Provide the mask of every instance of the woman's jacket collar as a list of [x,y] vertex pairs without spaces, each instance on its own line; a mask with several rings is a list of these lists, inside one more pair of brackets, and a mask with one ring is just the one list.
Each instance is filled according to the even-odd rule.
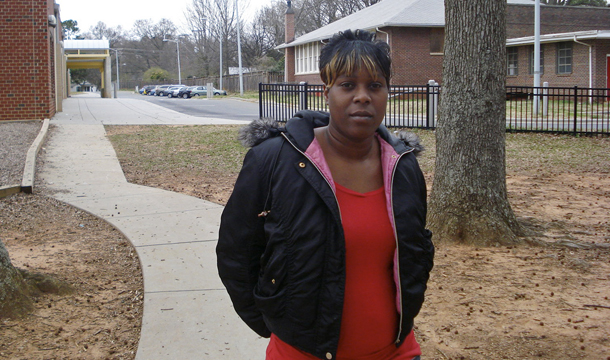
[[[328,125],[329,121],[329,113],[309,110],[303,110],[298,112],[287,122],[285,127],[280,127],[279,123],[271,118],[254,120],[249,124],[240,128],[238,138],[244,147],[248,148],[253,147],[263,142],[268,139],[279,136],[283,133],[286,133],[300,150],[305,151],[314,138],[314,128]],[[425,149],[424,148],[418,136],[404,130],[396,131],[392,135],[384,125],[381,125],[377,131],[384,140],[394,147],[398,154],[412,150],[416,156]]]

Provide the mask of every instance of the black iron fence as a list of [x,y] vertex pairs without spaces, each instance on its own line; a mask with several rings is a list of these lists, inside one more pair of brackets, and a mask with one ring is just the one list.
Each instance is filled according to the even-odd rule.
[[524,87],[512,86],[507,88],[507,129],[518,131],[549,132],[584,134],[610,134],[610,89],[604,88],[554,87]]
[[[506,90],[506,125],[508,131],[520,131],[589,134],[610,134],[610,89],[596,89],[573,87],[526,87],[508,86]],[[431,84],[415,86],[400,86],[394,85],[390,87],[389,98],[384,122],[386,126],[394,128],[419,128],[432,129],[436,127],[439,98],[441,93],[439,85],[431,81]],[[281,83],[277,84],[268,84],[260,83],[259,88],[259,117],[264,118],[271,118],[281,122],[287,121],[299,110],[306,109],[328,111],[323,94],[323,85],[311,85],[306,83],[296,84]]]

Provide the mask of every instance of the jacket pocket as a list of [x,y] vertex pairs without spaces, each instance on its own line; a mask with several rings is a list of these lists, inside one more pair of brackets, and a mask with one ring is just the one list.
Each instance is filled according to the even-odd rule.
[[259,286],[257,286],[254,292],[254,297],[255,303],[258,309],[265,317],[272,318],[279,318],[284,316],[286,305],[286,301],[285,297],[286,289],[282,289],[275,293],[271,295],[261,295],[259,290]]
[[263,255],[264,263],[262,265],[257,284],[254,290],[254,299],[257,307],[265,316],[275,318],[283,316],[286,305],[286,261],[285,254],[283,250],[283,246],[277,246],[268,257]]

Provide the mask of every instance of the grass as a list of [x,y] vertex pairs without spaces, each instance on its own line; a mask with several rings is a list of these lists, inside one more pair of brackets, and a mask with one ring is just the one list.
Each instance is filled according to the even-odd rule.
[[239,98],[253,100],[258,100],[259,98],[259,92],[257,91],[245,91],[242,97],[239,92],[231,93],[228,94],[228,95]]
[[[121,161],[140,168],[144,171],[167,171],[174,172],[182,169],[197,170],[206,170],[223,173],[235,173],[239,171],[246,149],[242,147],[237,140],[237,125],[209,126],[157,126],[125,127],[117,126],[107,127],[110,133],[109,137]],[[121,128],[130,129],[122,132]]]
[[[239,170],[246,151],[236,139],[239,126],[222,126],[206,125],[204,126],[154,126],[130,127],[112,126],[110,138],[121,161],[140,168],[144,171],[161,171],[178,172],[182,170],[195,171],[211,171],[233,177]],[[576,137],[569,135],[562,135],[531,133],[507,133],[506,148],[507,173],[514,174],[533,172],[542,167],[557,173],[608,173],[610,169],[610,137]],[[418,159],[423,171],[427,173],[434,173],[435,148],[436,144],[434,132],[430,130],[409,129],[420,137],[427,150]],[[129,128],[129,131],[120,131],[121,128]]]

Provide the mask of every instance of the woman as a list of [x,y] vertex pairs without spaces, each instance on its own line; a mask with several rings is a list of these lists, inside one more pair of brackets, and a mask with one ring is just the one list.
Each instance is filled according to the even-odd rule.
[[334,36],[322,50],[320,57],[320,72],[330,113],[301,111],[282,128],[276,128],[274,122],[255,121],[242,132],[242,139],[252,148],[247,154],[232,195],[222,215],[217,251],[219,272],[238,314],[260,336],[271,338],[267,351],[267,359],[380,359],[416,359],[421,353],[413,334],[413,320],[421,308],[434,253],[430,232],[425,229],[426,207],[426,186],[415,157],[416,148],[391,135],[382,124],[388,96],[391,63],[388,44],[378,41],[369,32],[349,30]]

